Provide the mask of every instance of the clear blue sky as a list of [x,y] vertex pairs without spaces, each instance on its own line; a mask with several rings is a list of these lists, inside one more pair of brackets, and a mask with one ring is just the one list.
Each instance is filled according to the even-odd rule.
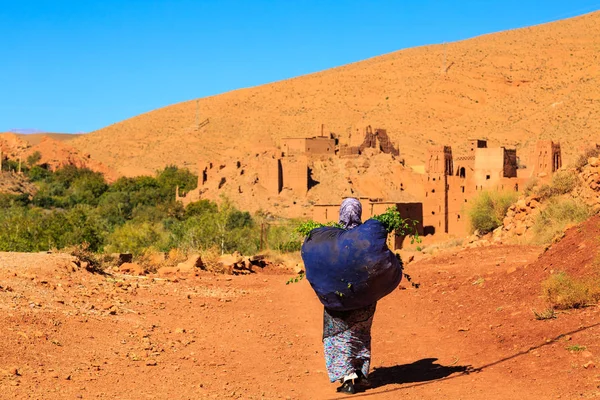
[[182,101],[212,95],[239,88],[258,85],[318,71],[409,47],[459,40],[487,33],[542,23],[590,12],[600,8],[600,0],[519,0],[491,1],[323,0],[161,0],[0,0],[0,132],[13,129],[33,129],[56,132],[89,132],[141,113]]

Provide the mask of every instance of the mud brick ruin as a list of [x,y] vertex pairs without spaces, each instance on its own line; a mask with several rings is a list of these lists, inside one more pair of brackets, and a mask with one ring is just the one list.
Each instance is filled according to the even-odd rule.
[[[236,177],[241,177],[247,174],[251,174],[254,183],[262,186],[270,196],[276,196],[284,190],[290,190],[295,197],[305,197],[309,187],[309,161],[305,155],[284,156],[281,152],[266,152],[255,155],[256,160],[251,164],[243,164],[239,161],[220,164],[209,162],[199,164],[197,188],[181,197],[177,189],[176,200],[181,201],[184,205],[201,200],[207,191],[217,192]],[[240,194],[242,189],[239,187]]]
[[290,137],[282,139],[282,148],[283,154],[287,156],[296,155],[325,155],[329,154],[332,155],[336,154],[336,147],[338,142],[330,133],[328,137],[324,133],[324,124],[322,124],[321,129],[320,136],[309,138],[292,138]]
[[[422,203],[409,203],[386,201],[379,199],[367,199],[367,207],[362,211],[365,219],[383,212],[390,206],[397,208],[404,217],[420,221],[418,232],[422,235],[433,235],[446,234],[456,236],[462,236],[466,234],[468,226],[466,215],[466,203],[479,192],[486,190],[509,190],[520,191],[531,178],[545,179],[550,176],[562,166],[562,160],[560,144],[549,141],[538,141],[532,149],[529,158],[532,168],[519,168],[518,159],[516,150],[502,147],[488,148],[486,140],[474,139],[469,141],[467,154],[454,158],[451,146],[433,146],[429,148],[423,178],[423,196]],[[336,221],[341,199],[339,204],[331,204],[315,205],[312,218],[319,222]],[[390,244],[390,248],[397,249],[402,247],[405,237],[395,237]],[[406,178],[399,176],[399,181]]]
[[364,128],[364,139],[361,145],[359,146],[339,145],[337,154],[341,156],[357,156],[363,154],[366,149],[375,149],[382,153],[389,154],[396,156],[400,156],[399,148],[395,148],[385,129],[380,128],[376,128],[374,133],[370,125]]
[[[419,221],[418,230],[421,235],[440,235],[462,236],[466,234],[468,226],[466,207],[469,200],[483,190],[501,190],[520,191],[531,178],[547,179],[562,166],[561,145],[550,141],[538,141],[531,149],[528,159],[530,164],[529,168],[519,164],[518,150],[501,147],[488,147],[486,139],[470,139],[465,153],[455,157],[450,146],[433,146],[428,149],[423,175],[400,166],[400,160],[391,185],[402,191],[409,186],[414,189],[417,202],[394,201],[394,199],[366,199],[365,218],[384,212],[389,207],[396,207],[403,216]],[[333,133],[325,134],[324,125],[320,125],[320,136],[300,138],[282,138],[281,150],[267,151],[250,157],[243,163],[238,161],[221,164],[211,162],[199,164],[198,187],[184,196],[175,195],[185,205],[207,197],[212,197],[227,184],[239,184],[240,177],[247,179],[269,197],[277,196],[285,191],[298,199],[304,199],[310,189],[310,170],[314,160],[324,157],[364,157],[377,152],[390,154],[394,157],[400,154],[399,149],[394,147],[385,129],[365,127],[361,146],[340,145],[338,137]],[[339,204],[318,204],[313,207],[313,219],[319,222],[336,221]],[[403,237],[391,239],[390,246],[395,249],[402,247]],[[242,192],[244,185],[240,184],[237,191]],[[365,156],[366,149],[373,149]],[[207,191],[214,195],[206,197]]]
[[[311,161],[314,157],[333,156],[341,156],[339,141],[333,133],[325,134],[325,127],[321,123],[320,130],[320,136],[299,138],[288,137],[282,139],[281,150],[260,153],[255,155],[255,162],[242,165],[240,161],[222,163],[206,162],[199,163],[197,188],[181,197],[177,189],[176,200],[180,201],[185,205],[202,199],[204,194],[210,191],[218,191],[231,181],[233,177],[249,174],[255,174],[254,183],[262,186],[270,196],[275,196],[288,189],[293,195],[301,198],[305,196],[310,188],[310,167]],[[352,154],[359,155],[368,147],[384,153],[399,155],[399,150],[394,148],[385,130],[377,128],[374,133],[368,125],[364,130],[365,137],[361,146],[353,148],[346,147]]]
[[543,178],[549,176],[561,167],[562,163],[560,144],[549,141],[538,141],[532,150],[530,160],[534,163],[533,168],[519,168],[516,150],[502,147],[488,148],[485,140],[474,139],[469,141],[468,154],[457,158],[455,167],[451,146],[434,146],[429,149],[426,163],[425,190],[423,223],[424,235],[440,233],[455,235],[463,235],[467,229],[467,219],[465,213],[465,206],[469,199],[484,190],[509,190],[520,191],[528,180],[534,177]]

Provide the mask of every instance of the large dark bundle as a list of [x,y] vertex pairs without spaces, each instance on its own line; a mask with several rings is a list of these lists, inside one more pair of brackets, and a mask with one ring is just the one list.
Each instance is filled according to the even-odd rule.
[[361,308],[374,303],[394,290],[402,280],[402,265],[386,245],[387,231],[378,220],[370,219],[363,224],[348,231],[339,228],[325,227],[314,229],[307,237],[302,247],[302,256],[305,266],[307,278],[323,305],[329,309],[342,311]]

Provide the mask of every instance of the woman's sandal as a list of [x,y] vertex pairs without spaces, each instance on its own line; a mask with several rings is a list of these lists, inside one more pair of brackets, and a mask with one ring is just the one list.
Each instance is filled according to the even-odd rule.
[[337,392],[343,393],[346,394],[355,394],[356,392],[353,381],[352,379],[345,381],[341,386],[337,388]]

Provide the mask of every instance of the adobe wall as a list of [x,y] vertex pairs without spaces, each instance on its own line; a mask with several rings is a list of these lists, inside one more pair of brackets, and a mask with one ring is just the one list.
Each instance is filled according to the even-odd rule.
[[365,128],[364,133],[364,138],[362,143],[358,149],[359,153],[363,153],[365,149],[370,148],[376,149],[382,152],[382,153],[391,154],[395,156],[399,156],[399,149],[395,148],[385,129],[380,128],[376,128],[374,133],[370,125]]
[[453,175],[453,162],[452,151],[450,146],[433,146],[428,149],[429,158],[426,161],[426,173],[437,174]]
[[361,154],[360,153],[359,147],[355,146],[353,146],[343,145],[339,147],[338,154],[339,157],[357,157]]
[[484,186],[486,187],[494,185],[497,181],[503,177],[504,173],[504,148],[482,148],[480,149],[476,149],[475,154],[474,181],[476,186]]
[[465,178],[472,178],[473,176],[475,165],[475,156],[473,151],[473,155],[455,157],[453,161],[454,171],[454,176]]
[[532,169],[531,177],[544,177],[550,175],[562,167],[562,156],[560,143],[554,143],[548,139],[544,141],[537,141],[531,153],[529,162]]
[[264,188],[265,188],[269,195],[275,196],[279,194],[282,188],[282,176],[280,163],[278,158],[268,156],[270,157],[264,157],[260,161],[260,167],[258,173],[258,183]]
[[324,137],[306,138],[306,143],[305,152],[308,154],[335,154],[336,145],[335,143],[335,139]]
[[468,200],[476,193],[473,183],[473,179],[462,178],[459,176],[447,177],[448,199],[447,214],[447,221],[448,225],[447,230],[449,234],[462,236],[467,233],[468,227],[468,218],[466,213]]
[[411,168],[406,168],[401,165],[397,165],[393,167],[393,175],[394,179],[392,183],[391,182],[393,188],[402,192],[409,194],[418,199],[423,196],[424,190],[422,175],[415,172]]
[[424,186],[425,196],[423,200],[423,230],[424,235],[429,235],[443,233],[447,233],[447,225],[448,193],[446,189],[447,185],[447,175],[431,173],[424,176]]
[[339,217],[339,209],[340,205],[315,205],[313,208],[313,221],[320,223],[337,222]]
[[282,138],[282,150],[285,155],[302,154],[306,152],[306,144],[307,138]]
[[279,160],[279,164],[281,168],[281,177],[282,189],[289,189],[299,196],[305,196],[308,190],[308,158],[305,156],[296,156],[294,157],[284,157]]

